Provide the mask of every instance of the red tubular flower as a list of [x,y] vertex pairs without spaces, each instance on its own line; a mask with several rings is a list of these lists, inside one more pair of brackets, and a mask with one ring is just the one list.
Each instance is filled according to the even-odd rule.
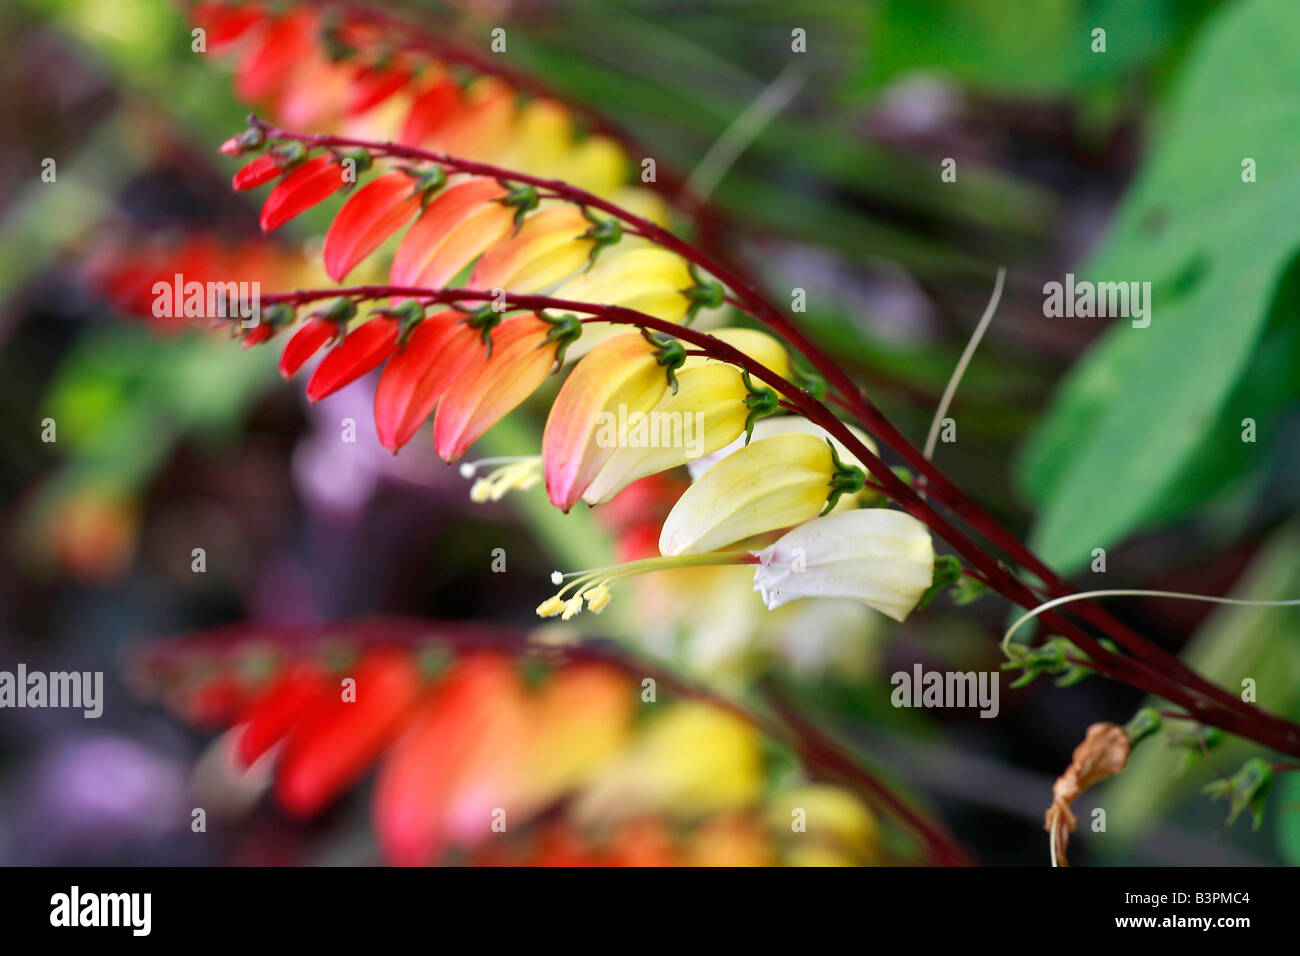
[[485,653],[465,656],[434,689],[409,731],[391,750],[376,784],[374,813],[379,841],[386,858],[402,866],[428,863],[455,834],[464,846],[490,834],[492,808],[508,808],[508,794],[497,773],[475,765],[486,760],[508,769],[521,755],[528,724],[524,706],[524,690],[509,658],[498,654]]
[[468,349],[479,344],[479,333],[461,321],[465,316],[453,309],[423,319],[402,347],[392,355],[380,378],[375,394],[375,420],[379,438],[383,447],[395,452],[409,441],[433,412],[448,383],[464,361]]
[[418,95],[405,121],[399,137],[400,141],[411,146],[420,146],[437,132],[460,109],[462,94],[460,87],[450,75],[440,72],[427,88]]
[[296,331],[286,344],[281,356],[280,369],[282,376],[287,379],[291,377],[339,331],[338,325],[331,320],[318,318],[309,321]]
[[335,218],[325,239],[323,257],[327,275],[340,283],[354,267],[405,224],[420,207],[422,197],[414,190],[415,180],[404,172],[395,172],[374,179],[349,199]]
[[399,650],[378,648],[364,652],[354,669],[356,701],[343,701],[341,688],[332,688],[324,702],[305,715],[289,736],[274,788],[279,805],[292,816],[305,817],[313,815],[362,776],[377,756],[386,748],[419,698],[422,680],[410,654]]
[[271,231],[327,198],[346,184],[342,167],[334,162],[331,156],[319,156],[302,163],[291,170],[270,193],[265,201],[261,212],[260,225],[264,232]]
[[482,347],[467,356],[445,389],[435,417],[434,429],[435,445],[438,455],[448,462],[458,459],[471,444],[536,390],[552,371],[561,342],[547,340],[555,326],[532,315],[510,318],[493,332],[493,347],[490,354]]
[[274,21],[241,59],[235,74],[235,91],[241,99],[250,102],[265,102],[274,97],[300,64],[309,58],[313,50],[317,17],[312,11],[296,10]]
[[578,867],[605,866],[609,864],[601,854],[592,849],[574,827],[561,823],[552,823],[544,828],[537,836],[531,855],[527,860],[527,865],[539,867]]
[[257,326],[248,331],[243,337],[243,348],[247,349],[267,341],[271,338],[275,331],[271,324],[267,322],[260,322]]
[[390,67],[366,67],[358,71],[350,86],[345,113],[351,117],[365,112],[382,103],[398,92],[409,82],[411,75],[406,68],[388,66]]
[[277,157],[272,153],[267,153],[253,159],[239,170],[232,178],[232,188],[236,191],[244,191],[256,188],[280,176],[284,170]]
[[246,690],[236,676],[228,673],[219,673],[201,680],[186,688],[179,705],[186,718],[200,728],[208,730],[225,726],[244,704]]
[[449,186],[431,201],[425,211],[403,238],[395,256],[391,271],[391,283],[398,286],[443,287],[472,260],[513,229],[513,211],[496,201],[505,194],[505,189],[493,179],[473,178]]
[[195,5],[192,14],[194,23],[206,30],[206,47],[208,52],[218,52],[243,37],[249,29],[263,20],[266,16],[263,10],[250,4],[246,6],[233,5],[223,0],[213,0]]
[[328,353],[314,372],[308,383],[307,394],[309,401],[316,402],[349,384],[380,365],[394,351],[400,330],[400,323],[394,319],[381,316],[366,322],[349,333],[342,342]]
[[242,766],[248,767],[273,746],[288,735],[303,717],[325,703],[330,689],[323,672],[311,664],[296,664],[291,666],[273,681],[270,687],[245,711],[239,721],[245,726],[236,743],[235,756]]

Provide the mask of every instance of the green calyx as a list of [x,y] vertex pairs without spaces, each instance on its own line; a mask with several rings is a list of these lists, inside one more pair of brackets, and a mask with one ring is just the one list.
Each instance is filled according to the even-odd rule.
[[1131,749],[1144,739],[1157,733],[1162,729],[1163,723],[1161,716],[1155,708],[1145,707],[1138,711],[1130,721],[1125,725],[1124,730]]
[[512,186],[502,181],[501,185],[507,188],[507,194],[498,200],[503,205],[515,209],[514,222],[516,233],[522,225],[525,216],[538,207],[540,198],[535,187],[529,184],[517,184]]
[[362,147],[355,148],[341,151],[337,154],[340,164],[350,161],[354,164],[354,174],[359,174],[368,170],[373,164],[373,157],[369,150]]
[[487,349],[490,358],[493,344],[491,332],[502,322],[504,310],[499,310],[494,303],[487,303],[473,310],[463,321],[469,326],[480,331],[480,339]]
[[320,29],[320,40],[329,60],[335,63],[346,61],[356,55],[357,51],[355,47],[343,39],[341,28],[343,22],[341,16],[335,11],[328,11],[322,18]]
[[566,351],[569,346],[580,338],[583,328],[581,320],[575,315],[568,313],[556,318],[538,312],[538,316],[552,326],[543,342],[537,347],[542,348],[555,344],[555,360],[557,368],[563,364]]
[[261,323],[267,325],[272,332],[276,331],[289,325],[294,321],[296,314],[296,309],[287,303],[275,303],[266,309],[262,310],[259,317]]
[[679,340],[653,334],[648,329],[642,329],[641,334],[651,345],[655,346],[654,356],[657,363],[665,368],[668,382],[674,395],[678,393],[679,384],[675,373],[684,363],[686,359],[686,352],[684,344]]
[[696,279],[695,284],[679,291],[691,302],[685,319],[688,324],[693,320],[698,312],[703,308],[714,309],[719,308],[725,301],[725,293],[723,287],[719,282],[700,280],[692,267],[691,274]]
[[435,165],[422,169],[411,169],[405,170],[414,180],[412,196],[421,196],[421,210],[426,209],[431,199],[441,191],[446,184],[447,180],[446,173],[442,166]]
[[792,378],[804,392],[819,401],[824,399],[828,391],[828,383],[824,377],[795,359],[791,363]]
[[755,385],[748,370],[742,372],[742,378],[748,393],[743,403],[749,410],[745,423],[745,445],[749,445],[756,422],[770,416],[779,410],[779,398],[775,390],[769,387]]
[[1273,783],[1274,771],[1268,762],[1261,758],[1257,757],[1249,760],[1230,778],[1215,781],[1206,786],[1203,791],[1214,800],[1226,797],[1229,801],[1228,826],[1232,826],[1241,813],[1249,809],[1253,817],[1252,830],[1257,831],[1262,824],[1266,799]]
[[[287,170],[302,163],[307,158],[308,152],[302,141],[292,140],[276,144],[270,152],[275,158],[276,163],[280,168]],[[256,132],[260,134],[261,130],[257,128]],[[248,132],[253,132],[252,127]]]
[[[1011,688],[1019,688],[1030,683],[1042,674],[1060,675],[1055,683],[1059,687],[1070,687],[1095,672],[1090,665],[1080,662],[1080,658],[1086,660],[1086,656],[1074,643],[1063,637],[1053,636],[1037,647],[1031,648],[1024,645],[1012,643],[1006,645],[1005,650],[1009,660],[1001,665],[1004,670],[1020,669],[1024,672],[1011,684]],[[1102,638],[1099,643],[1113,654],[1117,649],[1113,642]]]
[[266,143],[265,133],[261,127],[255,125],[251,125],[234,139],[240,154],[255,151],[263,147]]
[[824,507],[818,516],[824,515],[833,510],[843,494],[855,494],[865,487],[865,476],[862,470],[855,466],[845,464],[840,458],[833,442],[827,439],[827,443],[831,453],[834,469],[828,484],[831,490]]
[[617,244],[621,239],[623,235],[622,223],[615,219],[601,219],[597,217],[587,208],[583,207],[583,215],[593,225],[579,237],[593,242],[589,255],[587,269],[590,269],[595,263],[599,254],[607,247]]
[[399,324],[398,345],[405,345],[413,331],[425,317],[425,308],[418,302],[414,300],[407,300],[400,305],[392,307],[372,310],[371,314],[397,320]]
[[341,332],[357,313],[356,304],[348,297],[339,297],[323,308],[312,313],[310,318],[333,322]]
[[964,568],[959,559],[952,555],[936,555],[933,566],[932,583],[922,596],[917,605],[917,610],[923,609],[932,601],[935,596],[945,589],[954,585],[961,579],[964,572]]

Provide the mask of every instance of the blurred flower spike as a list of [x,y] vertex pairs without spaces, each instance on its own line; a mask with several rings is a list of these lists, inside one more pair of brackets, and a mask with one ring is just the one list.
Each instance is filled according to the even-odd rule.
[[[514,634],[459,634],[452,628],[411,621],[369,621],[311,633],[228,629],[160,644],[135,662],[135,690],[159,699],[182,719],[224,733],[219,743],[227,777],[253,785],[261,779],[281,811],[299,820],[317,817],[373,772],[372,818],[382,858],[392,864],[677,865],[871,864],[881,862],[876,816],[849,791],[790,774],[789,763],[771,763],[762,733],[745,718],[707,699],[669,699],[645,708],[640,681],[614,659],[541,657],[520,651]],[[790,826],[795,809],[808,815],[807,831]]]

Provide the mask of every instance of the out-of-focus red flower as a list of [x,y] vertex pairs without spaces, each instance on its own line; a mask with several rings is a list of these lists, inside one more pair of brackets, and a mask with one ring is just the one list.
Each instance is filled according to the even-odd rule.
[[420,694],[422,683],[417,666],[410,656],[398,650],[381,648],[363,652],[353,672],[355,699],[347,699],[339,686],[300,721],[288,737],[276,781],[276,800],[291,815],[303,817],[314,815],[360,778],[400,731]]
[[491,834],[491,814],[497,806],[507,815],[512,809],[513,778],[526,750],[532,726],[529,703],[510,660],[498,654],[466,656],[432,691],[410,729],[387,759],[376,786],[375,809],[377,835],[388,859],[402,865],[425,864],[452,840],[462,847],[477,844]]
[[[293,818],[314,817],[377,766],[372,818],[384,860],[400,864],[467,862],[474,865],[584,866],[763,865],[780,862],[863,863],[875,859],[877,840],[875,818],[852,794],[824,783],[771,792],[762,783],[759,731],[739,715],[699,699],[661,700],[641,719],[641,680],[613,661],[530,657],[526,672],[518,650],[496,649],[480,632],[454,652],[418,622],[364,622],[353,626],[361,649],[349,665],[341,662],[340,628],[330,628],[330,653],[293,628],[293,644],[281,644],[258,630],[229,629],[201,639],[162,644],[140,661],[134,685],[161,694],[184,721],[231,727],[236,768],[269,760],[276,803]],[[808,835],[789,829],[794,808],[807,810]],[[355,702],[343,699],[341,680],[355,679]]]
[[323,704],[329,691],[326,676],[322,669],[309,661],[292,665],[266,688],[244,711],[239,719],[243,729],[236,742],[235,757],[247,768],[267,751],[286,737],[306,714],[311,713]]

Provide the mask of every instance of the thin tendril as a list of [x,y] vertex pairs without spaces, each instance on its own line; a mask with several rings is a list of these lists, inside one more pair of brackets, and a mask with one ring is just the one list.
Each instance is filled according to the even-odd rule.
[[1136,589],[1108,589],[1076,593],[1056,598],[1043,603],[1025,613],[1007,629],[1001,643],[1002,652],[1007,652],[1011,637],[1021,626],[1042,613],[1055,607],[1078,600],[1100,597],[1132,596],[1143,597],[1160,597],[1236,606],[1273,607],[1300,606],[1300,599],[1279,600],[1275,601],[1242,599],[1168,591]]

